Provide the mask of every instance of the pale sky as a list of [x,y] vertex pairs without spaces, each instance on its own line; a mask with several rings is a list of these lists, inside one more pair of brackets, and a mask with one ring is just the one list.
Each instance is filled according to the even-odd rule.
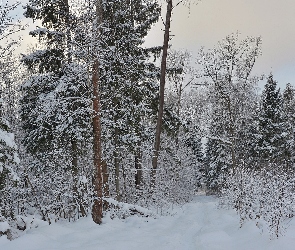
[[[257,61],[254,71],[255,74],[266,74],[273,73],[280,86],[284,88],[286,83],[289,82],[295,86],[295,0],[202,0],[196,5],[192,4],[190,9],[183,6],[177,6],[173,12],[171,27],[171,31],[175,36],[171,42],[173,49],[187,49],[191,51],[196,55],[201,46],[210,49],[229,34],[239,32],[242,39],[248,36],[262,36],[262,55]],[[162,44],[163,40],[163,31],[159,30],[164,26],[160,23],[154,29],[147,39],[147,44]],[[163,12],[167,11],[162,0],[163,6]]]
[[[251,36],[262,36],[262,55],[257,61],[254,69],[254,73],[259,75],[273,73],[275,78],[279,83],[280,87],[284,88],[287,81],[295,86],[295,0],[200,0],[191,0],[191,5],[190,9],[182,5],[177,6],[173,11],[171,27],[171,33],[175,35],[171,42],[174,49],[186,49],[192,52],[196,56],[201,46],[210,49],[229,34],[239,32],[241,39]],[[163,42],[163,25],[161,22],[156,25],[146,39],[146,45],[161,45]],[[24,41],[22,51],[25,52],[24,47],[35,41],[25,32],[23,37]],[[165,17],[166,5],[166,0],[159,0],[162,4],[163,14],[163,18]],[[174,0],[174,4],[178,2]],[[26,2],[27,0],[21,1]]]

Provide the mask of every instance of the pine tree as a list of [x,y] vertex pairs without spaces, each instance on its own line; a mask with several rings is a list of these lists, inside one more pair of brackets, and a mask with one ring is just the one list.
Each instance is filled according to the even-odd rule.
[[137,170],[137,179],[139,186],[142,174],[141,171],[142,145],[144,140],[147,140],[145,121],[146,117],[150,117],[153,110],[154,94],[157,89],[155,82],[157,78],[157,70],[154,64],[149,61],[151,55],[159,50],[159,48],[143,48],[144,39],[151,27],[158,19],[160,14],[160,10],[156,2],[152,1],[148,2],[140,0],[132,1],[114,1],[113,2],[103,1],[103,13],[101,33],[100,58],[101,62],[101,90],[103,145],[108,142],[103,158],[107,161],[109,166],[115,166],[110,171],[115,173],[115,194],[118,200],[120,200],[123,192],[121,189],[120,179],[124,178],[123,171],[128,171],[128,169],[122,169],[122,160],[125,154],[134,154],[134,166]]
[[270,74],[265,85],[261,98],[258,121],[258,127],[259,125],[257,143],[258,145],[257,152],[261,160],[261,164],[268,163],[273,163],[275,162],[284,164],[287,156],[289,153],[286,149],[285,145],[287,133],[286,124],[284,117],[283,104],[283,100],[279,89],[277,89],[277,82],[273,79],[273,75]]
[[206,144],[205,158],[204,162],[205,176],[205,181],[208,191],[215,193],[219,191],[221,186],[225,181],[228,172],[232,169],[233,163],[231,155],[231,142],[227,138],[226,132],[227,124],[224,114],[223,110],[218,107],[213,107],[212,120],[209,129],[209,133],[208,140]]
[[293,86],[289,83],[288,83],[283,93],[283,108],[286,131],[285,142],[286,156],[285,154],[286,159],[286,163],[289,168],[292,167],[295,161],[294,155],[295,149],[294,130],[295,132],[295,91]]
[[[41,20],[43,27],[39,27],[35,30],[30,32],[31,36],[39,38],[41,49],[34,51],[30,55],[23,56],[22,61],[27,67],[30,76],[22,87],[21,116],[24,135],[23,141],[28,153],[33,155],[38,159],[40,167],[47,170],[43,172],[49,174],[48,168],[52,171],[61,171],[62,178],[69,178],[63,171],[70,173],[72,190],[71,197],[73,202],[82,216],[86,215],[85,209],[82,205],[83,195],[79,193],[79,175],[82,175],[82,170],[79,166],[79,162],[83,161],[82,156],[87,154],[91,136],[91,103],[87,68],[80,59],[75,55],[80,53],[74,45],[73,37],[76,31],[75,26],[75,16],[71,13],[68,1],[42,1],[30,0],[26,7],[24,17]],[[84,175],[91,175],[90,171],[84,171]]]

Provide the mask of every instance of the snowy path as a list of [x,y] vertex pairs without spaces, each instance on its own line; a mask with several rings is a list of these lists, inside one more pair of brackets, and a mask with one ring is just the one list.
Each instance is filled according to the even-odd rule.
[[239,229],[239,220],[234,211],[221,209],[216,209],[216,201],[213,197],[197,196],[194,201],[180,208],[175,209],[176,215],[163,217],[158,219],[131,217],[124,221],[108,219],[103,225],[99,226],[94,224],[90,218],[83,219],[75,223],[59,223],[49,226],[45,226],[28,231],[27,234],[11,242],[0,236],[0,250],[14,250],[18,249],[27,250],[64,250],[66,249],[77,250],[166,250],[257,250],[270,249],[291,250],[295,249],[295,223],[291,224],[288,232],[286,236],[279,239],[270,241],[267,233],[261,234],[261,231],[252,223],[247,223],[243,228]]

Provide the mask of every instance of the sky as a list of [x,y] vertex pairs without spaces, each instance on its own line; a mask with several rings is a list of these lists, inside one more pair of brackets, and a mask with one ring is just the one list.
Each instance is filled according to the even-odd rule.
[[[290,82],[293,86],[295,83],[295,0],[289,0],[203,0],[201,1],[191,1],[190,8],[180,5],[175,8],[172,15],[171,32],[174,36],[171,42],[173,49],[187,49],[196,56],[200,48],[203,46],[208,49],[212,48],[221,40],[231,33],[239,32],[241,39],[251,36],[262,36],[262,54],[258,59],[252,73],[259,75],[264,74],[268,75],[272,72],[280,87],[284,88],[286,83]],[[159,23],[148,36],[147,41],[148,45],[163,44],[163,23]],[[165,1],[162,1],[164,15],[166,10]]]
[[[293,86],[295,83],[295,0],[188,0],[185,1],[190,3],[190,7],[181,4],[175,7],[172,15],[171,32],[174,36],[171,42],[173,49],[185,49],[191,51],[195,57],[202,46],[206,49],[213,48],[217,43],[231,33],[239,32],[241,39],[251,36],[262,36],[262,54],[258,59],[252,72],[256,75],[264,74],[269,75],[271,71],[278,82],[279,87],[284,88],[286,83],[290,82]],[[163,42],[163,24],[161,20],[152,30],[146,39],[146,45],[161,45]],[[23,44],[20,51],[24,52],[28,44],[34,43],[34,40],[30,37],[27,31],[23,33]],[[165,17],[166,7],[166,0],[158,0],[162,5],[163,18]],[[20,10],[19,17],[24,10]],[[23,22],[29,22],[29,20],[24,19]],[[22,0],[23,3],[29,0]],[[176,0],[172,0],[176,4]]]

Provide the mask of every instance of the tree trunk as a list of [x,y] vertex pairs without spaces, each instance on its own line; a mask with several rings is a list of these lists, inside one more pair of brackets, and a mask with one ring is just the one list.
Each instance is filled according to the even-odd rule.
[[94,63],[93,70],[93,113],[94,111],[93,118],[93,128],[94,140],[93,144],[94,162],[94,189],[96,196],[92,209],[92,217],[94,222],[101,225],[102,213],[102,207],[103,185],[102,172],[101,149],[101,135],[100,112],[100,104],[99,81],[99,64],[97,58]]
[[[102,164],[103,180],[103,197],[107,197],[108,199],[109,195],[109,186],[108,182],[109,178],[108,170],[106,161],[103,161]],[[103,201],[103,210],[105,211],[107,210],[109,206],[107,201]]]
[[[179,89],[177,91],[178,96],[177,107],[177,116],[179,119],[180,115],[181,102],[182,90],[183,90],[182,87],[182,83],[180,83]],[[177,129],[176,138],[176,147],[178,150],[179,146],[179,134],[180,128],[178,125]]]
[[167,5],[167,9],[165,27],[163,50],[161,65],[160,85],[159,100],[159,106],[157,122],[156,129],[156,134],[155,139],[153,156],[152,163],[151,184],[152,189],[155,186],[156,174],[157,169],[158,165],[158,159],[160,147],[160,139],[161,133],[162,121],[164,106],[164,99],[165,81],[166,73],[167,61],[167,57],[169,42],[169,36],[170,26],[172,11],[172,0],[168,0]]
[[138,149],[136,149],[135,158],[135,167],[136,171],[135,180],[135,184],[137,189],[140,189],[140,187],[142,183],[142,155],[141,148],[141,144],[139,141]]
[[[99,62],[97,58],[96,58],[93,65],[92,81],[93,87],[93,134],[94,140],[93,144],[94,164],[94,175],[93,180],[94,190],[96,197],[92,209],[92,218],[95,223],[100,224],[102,223],[103,201],[102,202],[103,192],[103,181],[102,170],[101,147],[101,134],[100,109],[100,96],[99,83],[100,79],[99,74]],[[102,5],[101,0],[96,0],[96,39],[99,40],[100,30],[100,26],[102,22],[101,20],[102,16]],[[95,55],[96,57],[99,55]]]
[[116,195],[116,200],[119,201],[121,200],[120,191],[120,168],[119,163],[118,146],[118,130],[119,129],[115,128],[115,136],[114,141],[115,145],[114,152],[114,157],[115,173],[115,177]]
[[227,108],[229,113],[230,123],[230,128],[229,126],[230,134],[231,150],[232,166],[233,172],[235,172],[237,167],[236,161],[236,157],[235,152],[236,142],[235,137],[236,139],[235,130],[235,123],[231,106],[231,100],[229,96],[228,96],[226,100],[227,102]]

